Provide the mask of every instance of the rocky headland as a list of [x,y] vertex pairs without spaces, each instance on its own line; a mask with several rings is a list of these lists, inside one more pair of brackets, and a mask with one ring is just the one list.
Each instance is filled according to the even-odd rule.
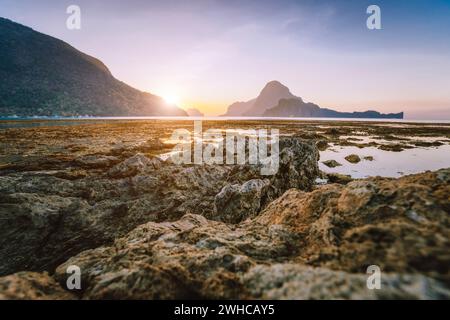
[[232,104],[227,108],[227,112],[222,116],[233,117],[239,116],[262,117],[280,117],[319,118],[323,117],[328,118],[367,118],[390,119],[403,119],[404,112],[386,114],[371,110],[360,112],[341,112],[326,108],[322,108],[315,104],[310,102],[306,102],[300,97],[296,96],[290,92],[289,88],[277,81],[270,81],[264,87],[256,98],[244,102],[240,101]]

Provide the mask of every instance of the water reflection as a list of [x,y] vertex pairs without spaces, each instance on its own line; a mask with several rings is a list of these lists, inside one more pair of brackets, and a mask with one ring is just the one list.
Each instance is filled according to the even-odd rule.
[[[349,175],[355,178],[365,178],[371,176],[396,177],[404,175],[417,173],[431,170],[431,171],[450,167],[450,145],[442,145],[442,146],[430,148],[419,148],[409,149],[399,152],[386,151],[371,147],[360,148],[352,146],[335,146],[320,153],[320,159],[319,166],[322,171],[330,173],[339,173]],[[356,154],[360,156],[361,160],[359,163],[353,164],[344,159],[351,154]],[[342,165],[331,169],[323,164],[322,161],[335,160]],[[373,161],[365,160],[363,158],[371,155],[374,159]]]

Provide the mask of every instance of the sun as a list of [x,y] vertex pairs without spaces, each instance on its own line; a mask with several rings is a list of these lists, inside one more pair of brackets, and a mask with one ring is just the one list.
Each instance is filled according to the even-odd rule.
[[165,94],[167,95],[163,95],[163,98],[166,103],[170,105],[178,105],[180,103],[180,99],[174,94]]

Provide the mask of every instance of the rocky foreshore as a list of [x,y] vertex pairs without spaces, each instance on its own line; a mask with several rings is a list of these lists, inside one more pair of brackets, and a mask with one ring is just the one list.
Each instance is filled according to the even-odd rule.
[[[36,143],[33,150],[26,149],[27,141],[10,143],[10,147],[22,150],[18,160],[10,153],[10,163],[1,167],[0,184],[0,299],[324,299],[372,299],[395,298],[450,299],[450,195],[450,168],[392,179],[379,177],[318,185],[315,180],[324,175],[318,170],[319,153],[316,140],[294,136],[280,140],[280,168],[274,176],[261,176],[257,167],[248,165],[177,165],[155,155],[166,148],[158,138],[140,143],[118,142],[96,145],[96,126],[90,134],[65,144],[44,142],[47,156],[39,155],[40,144]],[[77,265],[81,271],[81,290],[66,289],[67,267]],[[380,289],[368,290],[366,269],[372,265],[378,266],[382,272]],[[81,152],[81,139],[89,139],[98,152]],[[70,156],[59,149],[70,148]]]

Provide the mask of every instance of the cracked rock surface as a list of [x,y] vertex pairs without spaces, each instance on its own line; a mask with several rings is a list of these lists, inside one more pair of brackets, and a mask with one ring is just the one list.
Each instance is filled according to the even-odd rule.
[[[138,153],[120,162],[112,156],[100,157],[96,160],[92,157],[77,158],[76,162],[96,169],[95,173],[74,180],[65,178],[52,171],[36,171],[16,172],[0,176],[0,215],[3,222],[0,226],[0,255],[3,259],[0,268],[0,275],[26,270],[52,272],[56,266],[80,251],[109,243],[122,236],[140,224],[150,221],[173,221],[188,213],[196,213],[215,220],[237,223],[260,212],[267,204],[292,186],[305,190],[310,190],[318,173],[317,161],[318,153],[313,143],[300,141],[296,139],[287,139],[281,142],[282,159],[278,173],[268,179],[261,176],[259,167],[246,165],[238,166],[214,166],[176,165],[155,156],[151,157]],[[221,199],[226,193],[228,198]]]
[[[0,299],[218,299],[449,299],[450,270],[450,168],[392,179],[388,178],[347,179],[344,184],[315,185],[314,181],[320,174],[317,165],[319,158],[315,142],[298,136],[280,139],[280,168],[274,176],[261,176],[258,166],[196,165],[176,165],[155,155],[167,151],[161,141],[138,133],[118,139],[110,125],[94,125],[85,135],[73,128],[50,129],[40,128],[39,133],[48,136],[42,143],[8,139],[11,146],[4,157],[10,163],[0,168]],[[74,292],[66,290],[67,268],[72,265],[80,266],[82,290]],[[381,272],[381,290],[370,290],[367,286],[367,267],[377,265]],[[65,129],[75,137],[63,142],[58,140]]]

